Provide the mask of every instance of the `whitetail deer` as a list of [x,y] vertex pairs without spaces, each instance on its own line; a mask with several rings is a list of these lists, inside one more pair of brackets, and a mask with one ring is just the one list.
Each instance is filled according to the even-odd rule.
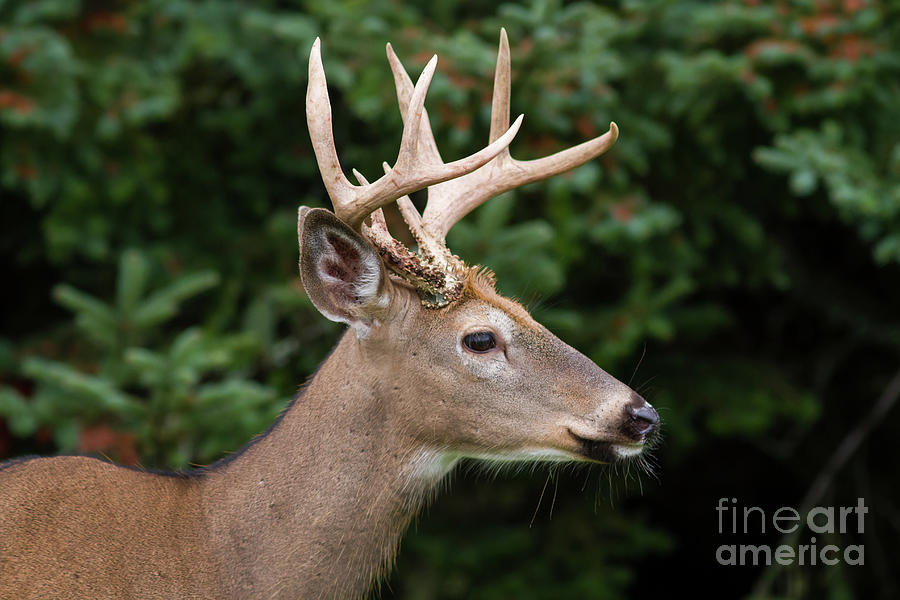
[[[642,398],[535,322],[522,306],[497,294],[490,273],[464,264],[445,247],[445,234],[455,222],[488,198],[515,187],[571,169],[604,152],[617,139],[616,125],[596,139],[537,161],[515,161],[506,150],[522,119],[508,129],[510,92],[509,48],[501,31],[489,145],[472,156],[445,164],[439,156],[423,104],[437,60],[432,58],[414,87],[389,45],[387,50],[405,126],[398,159],[377,182],[353,185],[343,175],[334,146],[329,98],[317,39],[310,54],[307,117],[314,150],[334,211],[302,207],[299,214],[300,272],[306,292],[322,315],[351,327],[278,422],[237,455],[189,474],[154,474],[84,457],[31,458],[0,466],[0,594],[5,598],[326,598],[364,596],[387,571],[401,535],[437,483],[464,457],[510,461],[614,461],[640,454],[658,428],[658,415]],[[380,209],[396,201],[418,245],[412,252],[390,236]],[[428,204],[421,216],[406,194],[428,187]]]

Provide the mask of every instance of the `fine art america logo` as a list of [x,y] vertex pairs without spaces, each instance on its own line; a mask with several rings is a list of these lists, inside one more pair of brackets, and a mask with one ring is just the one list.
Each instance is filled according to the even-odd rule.
[[[770,565],[774,562],[783,565],[835,565],[842,562],[848,565],[864,565],[864,545],[848,545],[841,547],[834,544],[822,544],[814,534],[825,535],[844,534],[849,532],[864,533],[865,516],[868,511],[863,498],[858,498],[857,506],[817,506],[809,510],[803,518],[797,509],[789,507],[778,508],[769,517],[762,508],[754,506],[739,507],[735,498],[720,498],[716,510],[718,514],[718,533],[726,535],[739,534],[763,535],[778,532],[786,536],[779,545],[722,544],[716,551],[716,561],[722,565]],[[804,525],[810,532],[810,537],[801,544],[799,533]]]

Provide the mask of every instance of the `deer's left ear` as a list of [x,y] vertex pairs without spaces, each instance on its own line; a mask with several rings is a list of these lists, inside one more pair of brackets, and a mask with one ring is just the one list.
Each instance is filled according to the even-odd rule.
[[302,207],[299,212],[298,231],[300,250],[300,272],[303,285],[312,302],[324,316],[334,321],[347,323],[354,328],[358,336],[364,335],[375,322],[386,315],[391,299],[391,283],[379,256],[370,244],[327,209]]

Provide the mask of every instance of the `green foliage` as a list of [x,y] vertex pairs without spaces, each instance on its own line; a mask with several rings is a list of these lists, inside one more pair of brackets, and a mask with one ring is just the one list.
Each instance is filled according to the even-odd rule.
[[[441,57],[427,103],[442,156],[455,159],[485,145],[489,124],[489,91],[499,27],[509,31],[513,64],[513,112],[527,115],[511,151],[522,160],[542,156],[601,133],[615,120],[622,134],[611,152],[574,172],[509,193],[477,210],[450,232],[450,245],[466,260],[493,268],[502,290],[528,304],[539,321],[660,406],[667,440],[658,453],[663,483],[627,500],[658,520],[639,521],[626,510],[564,504],[537,537],[524,532],[543,479],[491,483],[480,518],[464,524],[477,506],[462,494],[441,498],[441,510],[411,538],[391,587],[412,598],[668,595],[679,581],[696,581],[713,561],[712,494],[752,497],[776,506],[795,504],[821,465],[883,386],[900,353],[900,82],[900,13],[894,3],[857,0],[759,2],[636,0],[598,3],[531,0],[519,3],[460,2],[165,0],[99,4],[64,0],[6,1],[0,1],[0,243],[9,281],[0,346],[0,449],[16,452],[100,451],[148,465],[176,467],[213,461],[262,430],[327,353],[341,329],[318,315],[296,285],[296,206],[326,206],[303,116],[307,49],[321,35],[342,165],[373,177],[396,154],[401,122],[383,46],[389,39],[414,78],[434,51]],[[890,590],[885,571],[793,569],[787,597],[818,597],[825,590]],[[898,467],[873,462],[895,450],[884,441],[884,452],[861,453],[831,495],[890,498]],[[751,590],[757,572],[721,574],[727,589]],[[518,520],[498,523],[492,501],[515,496],[505,506]],[[560,496],[578,496],[582,482],[560,475]],[[892,441],[899,424],[886,419],[880,434]],[[873,515],[886,531],[894,507]],[[647,563],[665,574],[647,578]]]
[[21,363],[21,373],[36,384],[29,403],[11,387],[0,388],[0,415],[7,417],[12,431],[19,436],[33,435],[40,426],[49,428],[60,451],[97,450],[83,433],[98,425],[132,435],[134,448],[120,449],[120,460],[140,456],[147,465],[179,467],[210,462],[267,426],[283,405],[272,388],[247,378],[248,368],[259,353],[255,337],[245,334],[217,334],[194,327],[186,329],[170,340],[157,336],[157,329],[176,315],[182,303],[218,284],[218,277],[210,271],[182,275],[158,289],[148,289],[150,262],[136,250],[125,251],[120,261],[115,303],[111,305],[64,284],[53,289],[56,300],[74,313],[76,330],[89,342],[78,362],[91,358],[87,370],[59,361],[30,356]]
[[759,163],[773,170],[790,174],[789,184],[791,192],[798,196],[811,196],[822,183],[841,221],[856,226],[862,238],[872,245],[872,251],[878,263],[900,262],[900,141],[896,142],[890,152],[884,174],[873,172],[880,167],[871,157],[856,145],[847,143],[843,129],[837,122],[829,120],[823,123],[820,131],[804,130],[776,136],[774,148],[760,148],[755,155]]

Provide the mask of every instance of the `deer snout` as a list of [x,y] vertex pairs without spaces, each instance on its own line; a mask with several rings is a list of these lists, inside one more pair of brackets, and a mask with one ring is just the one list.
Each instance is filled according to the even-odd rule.
[[651,433],[658,428],[660,419],[656,410],[637,393],[632,392],[631,401],[625,407],[625,421],[623,425],[624,432],[630,437],[638,441],[645,439]]

